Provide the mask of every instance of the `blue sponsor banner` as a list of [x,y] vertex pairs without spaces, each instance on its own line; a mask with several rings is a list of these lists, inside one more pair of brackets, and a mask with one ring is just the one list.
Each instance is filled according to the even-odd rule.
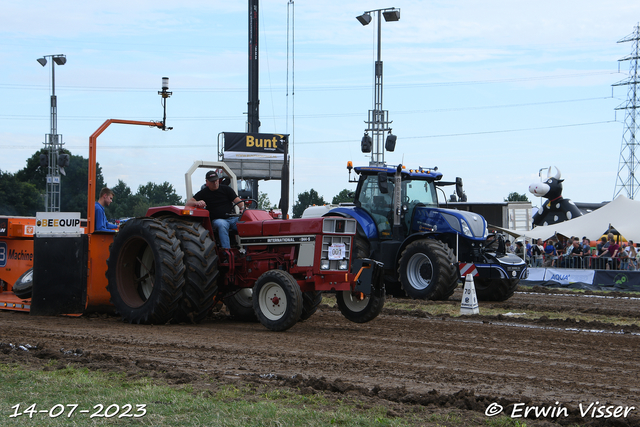
[[541,286],[559,288],[610,291],[631,291],[640,292],[640,271],[606,270],[587,270],[544,268],[530,268],[528,279],[519,281],[521,285],[528,286]]
[[565,269],[564,269],[548,268],[545,270],[544,281],[553,281],[561,284],[582,283],[593,283],[594,274],[594,270]]

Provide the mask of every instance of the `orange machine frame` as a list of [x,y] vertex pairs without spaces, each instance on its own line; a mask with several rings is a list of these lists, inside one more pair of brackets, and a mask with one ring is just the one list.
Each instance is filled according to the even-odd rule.
[[88,248],[88,272],[86,308],[110,305],[110,295],[106,288],[108,283],[106,278],[107,262],[109,255],[109,247],[113,241],[115,233],[111,232],[95,232],[95,204],[97,161],[97,138],[113,123],[120,124],[137,125],[153,127],[163,129],[163,123],[114,119],[108,119],[89,137],[89,155],[87,220]]
[[[95,231],[95,204],[97,161],[97,139],[112,123],[121,124],[147,126],[161,129],[165,128],[163,122],[141,121],[114,119],[108,119],[89,137],[89,155],[87,217],[87,225],[85,232],[88,236],[87,288],[85,310],[110,306],[110,295],[106,289],[107,285],[106,273],[109,254],[109,249],[116,233]],[[11,292],[13,285],[22,274],[33,267],[34,237],[36,219],[32,217],[7,217],[6,235],[0,236],[0,242],[6,257],[10,251],[29,255],[18,260],[6,259],[6,267],[0,271],[0,309],[6,309],[30,312],[31,298],[21,299]]]

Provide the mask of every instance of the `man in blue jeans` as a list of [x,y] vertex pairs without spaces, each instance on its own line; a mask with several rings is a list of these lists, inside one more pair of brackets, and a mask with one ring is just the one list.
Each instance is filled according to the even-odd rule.
[[186,206],[205,208],[209,211],[213,229],[217,229],[221,247],[226,248],[230,248],[229,230],[237,230],[237,225],[238,217],[228,217],[227,214],[232,212],[232,207],[234,203],[240,202],[238,206],[243,210],[244,204],[232,188],[226,185],[220,185],[221,172],[216,170],[212,170],[206,173],[206,177],[205,187],[187,201]]

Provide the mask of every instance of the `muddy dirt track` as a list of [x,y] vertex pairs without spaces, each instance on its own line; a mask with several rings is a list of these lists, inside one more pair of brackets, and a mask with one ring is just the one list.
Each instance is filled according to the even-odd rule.
[[[75,365],[106,371],[121,371],[133,376],[152,376],[174,384],[192,384],[197,388],[208,388],[213,383],[258,384],[262,387],[289,387],[304,394],[319,391],[360,402],[365,406],[386,405],[391,416],[401,416],[403,412],[457,412],[470,426],[485,422],[486,412],[501,406],[504,414],[524,414],[525,409],[552,407],[561,417],[535,416],[532,409],[526,425],[640,425],[640,328],[564,320],[521,320],[508,316],[482,316],[483,309],[499,306],[517,314],[531,310],[567,313],[569,317],[582,313],[598,314],[640,319],[640,299],[621,296],[610,298],[532,292],[520,292],[504,303],[480,303],[481,315],[461,317],[433,317],[417,309],[419,305],[435,303],[409,300],[410,310],[386,309],[381,316],[367,324],[356,324],[344,319],[338,310],[324,304],[315,315],[284,333],[270,332],[258,323],[235,322],[222,313],[215,313],[202,324],[149,326],[125,324],[116,316],[94,315],[79,317],[36,317],[14,312],[0,312],[0,363],[18,362],[37,369],[53,358]],[[10,348],[9,344],[38,346],[28,351]],[[461,294],[459,289],[446,304],[459,304]],[[613,406],[600,414],[595,406]]]

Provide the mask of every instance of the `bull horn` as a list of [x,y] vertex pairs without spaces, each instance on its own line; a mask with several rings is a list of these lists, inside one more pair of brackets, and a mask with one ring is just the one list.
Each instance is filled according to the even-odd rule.
[[558,180],[560,180],[561,176],[561,172],[557,166],[555,166],[555,167],[557,171],[556,175],[553,177],[556,178]]
[[550,179],[551,178],[551,174],[552,166],[550,166],[547,171],[547,179]]

